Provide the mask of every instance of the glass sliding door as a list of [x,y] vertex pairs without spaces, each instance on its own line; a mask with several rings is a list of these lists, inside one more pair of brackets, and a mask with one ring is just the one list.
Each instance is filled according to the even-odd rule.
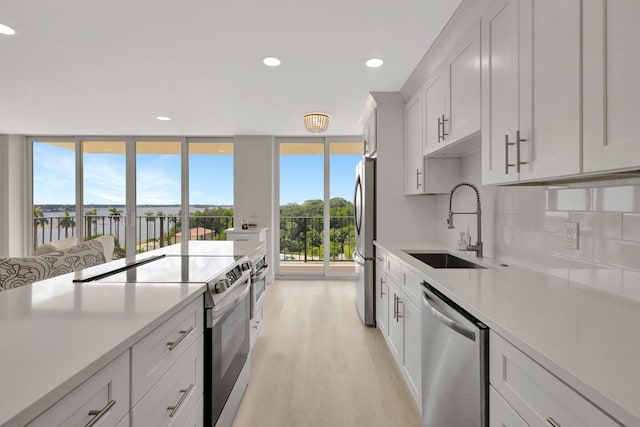
[[51,138],[44,141],[32,140],[32,201],[33,211],[31,231],[33,235],[32,251],[36,250],[41,245],[77,235],[76,212],[76,144],[74,139],[68,140]]
[[82,181],[83,197],[83,223],[82,223],[84,239],[88,240],[102,235],[113,235],[115,244],[113,258],[116,259],[125,257],[127,243],[125,229],[126,195],[126,141],[113,141],[81,140],[83,183]]
[[189,240],[226,240],[226,229],[233,227],[233,161],[233,141],[223,142],[211,142],[213,139],[201,138],[189,138],[189,236]]
[[163,246],[180,242],[183,238],[182,221],[182,153],[181,149],[182,141],[176,140],[155,140],[136,140],[136,213],[135,217],[136,229],[136,253],[146,252]]
[[351,255],[355,249],[355,226],[353,212],[353,197],[355,182],[355,169],[358,162],[363,158],[363,145],[361,141],[355,142],[331,142],[329,144],[329,176],[330,200],[329,233],[330,250],[329,254],[329,273],[341,275],[350,274],[355,274],[355,266]]
[[305,275],[309,274],[324,275],[324,211],[325,189],[324,171],[325,167],[324,146],[324,139],[306,139],[302,139],[279,143],[279,250],[279,273],[283,275]]

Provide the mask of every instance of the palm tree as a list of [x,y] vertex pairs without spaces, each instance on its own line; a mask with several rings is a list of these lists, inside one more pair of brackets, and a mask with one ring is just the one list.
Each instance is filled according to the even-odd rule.
[[33,211],[34,221],[34,251],[37,246],[37,231],[38,225],[41,225],[43,230],[42,240],[42,244],[44,244],[45,227],[50,221],[44,217],[44,212],[42,207],[38,206],[34,208],[34,213]]
[[156,214],[159,220],[160,224],[160,247],[164,247],[164,215],[163,211],[158,211]]
[[64,215],[64,216],[59,219],[58,228],[64,228],[65,230],[65,238],[68,238],[68,229],[71,227],[75,227],[76,223],[75,225],[74,217],[71,217],[68,210],[65,210]]
[[91,223],[95,224],[95,234],[97,234],[97,210],[98,209],[94,208],[84,213],[86,219],[85,224],[86,222],[86,230],[87,232],[85,236],[85,240],[89,240],[91,238],[92,234],[92,230]]
[[120,238],[119,233],[119,225],[122,211],[114,207],[110,208],[109,207],[109,211],[110,225],[112,219],[115,223],[116,229],[116,237]]

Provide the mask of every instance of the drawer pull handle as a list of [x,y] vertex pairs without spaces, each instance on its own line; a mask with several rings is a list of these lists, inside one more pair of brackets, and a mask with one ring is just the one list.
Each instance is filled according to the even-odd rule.
[[556,422],[552,417],[548,417],[546,420],[548,424],[549,424],[554,427],[561,427],[561,425]]
[[166,345],[169,346],[169,350],[171,351],[195,328],[191,327],[186,330],[181,330],[178,332],[182,335],[176,340],[171,342],[167,342]]
[[116,400],[110,400],[102,409],[98,410],[90,410],[88,413],[89,416],[93,417],[84,427],[92,427],[116,404]]
[[188,388],[180,390],[180,393],[182,393],[182,395],[178,401],[174,406],[170,406],[166,409],[172,412],[169,413],[169,417],[173,417],[179,409],[182,404],[187,396],[188,396],[191,390],[193,389],[194,385],[190,384]]

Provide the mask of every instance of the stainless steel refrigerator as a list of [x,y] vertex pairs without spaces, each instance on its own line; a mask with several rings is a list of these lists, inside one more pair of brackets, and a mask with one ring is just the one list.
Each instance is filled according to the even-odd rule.
[[373,243],[375,238],[376,222],[375,196],[376,178],[376,159],[364,157],[356,167],[356,181],[354,195],[354,210],[356,234],[356,246],[353,257],[356,264],[356,304],[359,315],[365,325],[375,326],[375,249]]

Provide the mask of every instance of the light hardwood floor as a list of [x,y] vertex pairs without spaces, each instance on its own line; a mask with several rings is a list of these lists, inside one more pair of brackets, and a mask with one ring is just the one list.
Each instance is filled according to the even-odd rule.
[[377,329],[365,327],[360,321],[355,306],[355,283],[351,281],[277,281],[268,286],[265,304],[265,323],[252,354],[250,382],[232,427],[347,426],[383,426],[420,427],[420,415],[381,334]]

